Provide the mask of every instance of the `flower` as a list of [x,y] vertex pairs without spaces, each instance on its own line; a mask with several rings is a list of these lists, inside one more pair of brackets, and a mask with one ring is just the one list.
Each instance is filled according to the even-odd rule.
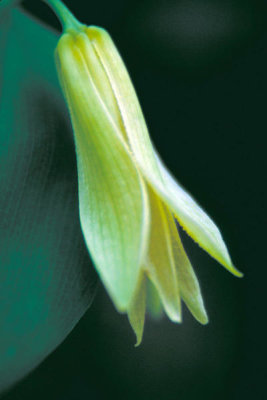
[[184,189],[171,176],[157,154],[150,140],[146,124],[136,94],[125,66],[109,34],[103,29],[93,26],[88,27],[72,20],[61,37],[56,50],[56,59],[59,78],[70,112],[74,132],[78,166],[80,219],[85,240],[99,275],[117,309],[128,314],[129,319],[137,337],[137,344],[141,342],[145,316],[147,281],[151,282],[158,293],[161,302],[168,317],[175,322],[181,322],[181,298],[194,316],[201,324],[206,324],[208,320],[197,279],[181,242],[175,221],[176,220],[195,241],[222,265],[236,276],[243,276],[233,265],[219,230],[210,218]]

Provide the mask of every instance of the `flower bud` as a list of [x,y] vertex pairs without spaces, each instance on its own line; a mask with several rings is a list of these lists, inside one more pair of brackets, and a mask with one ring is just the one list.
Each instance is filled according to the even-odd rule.
[[197,243],[235,276],[242,275],[233,265],[219,230],[209,217],[192,198],[171,176],[158,157],[149,137],[148,130],[136,94],[125,66],[111,38],[105,30],[93,26],[89,27],[77,23],[75,27],[71,27],[61,36],[56,51],[56,58],[59,78],[70,111],[74,132],[78,167],[80,217],[84,237],[98,273],[115,305],[119,311],[128,313],[129,319],[137,335],[137,343],[141,342],[145,314],[147,285],[152,284],[166,313],[173,322],[181,322],[181,297],[198,321],[204,324],[208,321],[198,282],[180,239],[175,219]]

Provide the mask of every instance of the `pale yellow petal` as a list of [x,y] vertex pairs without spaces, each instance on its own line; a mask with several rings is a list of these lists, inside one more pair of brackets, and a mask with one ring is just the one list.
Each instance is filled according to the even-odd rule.
[[87,29],[88,36],[92,41],[93,45],[98,56],[108,77],[114,93],[125,129],[128,141],[134,156],[140,166],[158,179],[160,175],[147,128],[138,99],[127,70],[109,34],[104,29],[92,26]]
[[128,311],[128,315],[129,321],[136,335],[137,343],[136,341],[135,347],[139,346],[142,340],[143,335],[145,318],[146,302],[146,281],[143,272],[140,277],[135,291]]
[[139,276],[143,255],[146,250],[149,225],[149,213],[146,190],[129,152],[126,147],[95,85],[91,74],[84,59],[82,50],[77,47],[70,35],[63,35],[59,42],[57,51],[58,59],[58,69],[61,81],[70,110],[74,129],[78,168],[80,216],[82,229],[86,243],[98,272],[117,308],[122,311],[127,311]]
[[198,281],[190,262],[186,254],[179,235],[173,216],[169,213],[167,213],[168,220],[171,237],[172,241],[172,245],[178,279],[178,284],[182,299],[185,303],[193,315],[200,323],[205,324],[208,322],[208,319],[204,305]]
[[83,54],[84,61],[89,72],[91,76],[95,86],[108,111],[111,119],[112,118],[118,129],[117,132],[121,133],[125,139],[124,127],[117,101],[114,95],[113,89],[110,82],[105,70],[99,58],[94,46],[94,42],[91,41],[86,33],[88,29],[84,29],[86,30],[75,36],[75,44]]
[[164,181],[165,188],[164,188],[156,182],[154,182],[157,189],[168,205],[181,225],[190,236],[205,250],[229,271],[238,277],[242,277],[244,275],[234,267],[226,246],[219,230],[213,221],[207,214],[185,190],[176,181],[171,175],[159,158],[157,157],[159,168]]
[[227,249],[220,232],[218,228],[207,214],[179,184],[175,182],[161,162],[155,155],[149,136],[144,118],[134,89],[127,71],[121,58],[113,42],[107,32],[100,28],[92,27],[87,29],[87,34],[91,39],[108,78],[118,105],[125,129],[130,148],[139,167],[147,180],[161,197],[169,206],[186,232],[206,251],[227,269],[235,275],[240,277],[242,274],[233,265]]
[[167,215],[167,209],[155,192],[149,188],[149,196],[151,217],[151,221],[149,245],[147,258],[145,261],[144,266],[148,276],[155,286],[158,292],[165,311],[170,319],[175,322],[181,322],[181,308],[179,291],[171,237]]
[[160,319],[163,315],[164,312],[162,304],[157,290],[152,282],[148,279],[147,282],[147,310],[150,315],[155,319]]

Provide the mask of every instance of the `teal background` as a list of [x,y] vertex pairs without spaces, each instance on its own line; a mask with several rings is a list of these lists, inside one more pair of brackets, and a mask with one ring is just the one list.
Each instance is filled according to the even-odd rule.
[[4,391],[28,373],[46,357],[66,336],[72,329],[91,303],[95,291],[96,276],[85,247],[80,229],[78,217],[76,163],[73,151],[73,140],[51,57],[56,41],[54,35],[35,24],[27,17],[14,10],[13,14],[0,13],[2,46],[0,50],[1,56],[0,137],[0,330],[0,392]]
[[[110,398],[172,400],[215,399],[263,399],[265,395],[265,362],[266,246],[265,242],[266,206],[266,141],[267,45],[266,4],[262,1],[249,0],[241,1],[209,0],[189,1],[101,1],[94,3],[74,0],[66,2],[76,15],[84,22],[105,27],[111,33],[127,65],[138,93],[152,137],[162,157],[172,172],[210,214],[221,229],[235,264],[246,275],[241,281],[229,274],[182,233],[182,239],[199,279],[210,319],[210,325],[202,328],[184,308],[184,320],[181,326],[173,324],[166,319],[154,321],[147,318],[143,343],[139,348],[134,349],[134,336],[125,317],[117,314],[101,285],[91,307],[65,341],[33,372],[2,398],[6,400],[43,399],[64,400],[103,399]],[[45,6],[35,2],[25,1],[25,6],[32,14],[55,29],[59,29],[56,19]],[[69,144],[68,153],[72,160],[74,156],[73,145]],[[60,172],[66,171],[68,165],[61,165]],[[45,101],[49,111],[51,97]],[[49,180],[57,175],[58,166]],[[54,119],[62,121],[58,114]],[[78,206],[73,199],[74,209]]]

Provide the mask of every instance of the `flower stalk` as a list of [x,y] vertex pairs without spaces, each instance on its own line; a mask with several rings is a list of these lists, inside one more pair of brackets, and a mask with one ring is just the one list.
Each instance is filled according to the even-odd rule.
[[82,24],[77,20],[71,12],[65,5],[62,1],[58,0],[41,0],[44,2],[52,9],[57,16],[62,26],[64,32],[65,31],[73,29],[77,29],[75,30],[81,29]]

